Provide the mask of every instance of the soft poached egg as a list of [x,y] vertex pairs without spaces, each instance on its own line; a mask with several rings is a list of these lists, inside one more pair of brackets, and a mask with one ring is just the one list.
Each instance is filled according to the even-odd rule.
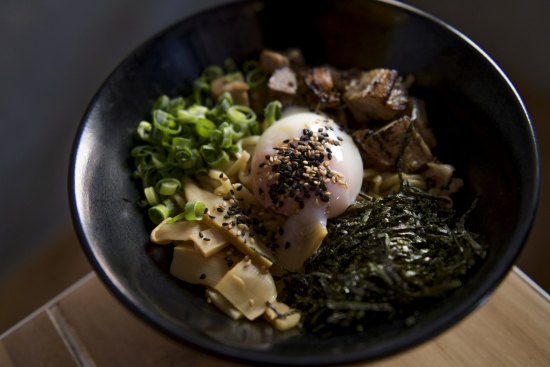
[[285,110],[284,115],[263,133],[253,156],[251,169],[254,194],[264,207],[287,217],[275,255],[279,265],[288,270],[299,270],[307,258],[317,250],[326,234],[326,220],[344,212],[355,200],[361,188],[363,173],[363,167],[360,154],[351,137],[346,133],[332,120],[322,115],[295,108]]

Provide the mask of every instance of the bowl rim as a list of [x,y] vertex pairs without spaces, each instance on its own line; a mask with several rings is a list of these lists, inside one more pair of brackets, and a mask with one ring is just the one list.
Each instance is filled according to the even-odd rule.
[[405,351],[426,341],[440,334],[462,320],[480,306],[485,304],[508,273],[523,248],[532,227],[540,199],[541,173],[540,153],[534,127],[521,97],[509,78],[489,55],[466,35],[439,18],[411,5],[394,0],[369,0],[373,3],[395,8],[412,16],[422,18],[433,24],[444,32],[448,32],[469,47],[483,58],[505,83],[514,96],[529,129],[532,144],[534,168],[530,201],[524,204],[528,211],[528,215],[520,220],[515,233],[515,246],[510,246],[499,266],[469,297],[458,306],[452,309],[451,317],[438,320],[433,326],[416,331],[414,339],[404,337],[400,337],[390,344],[371,349],[328,355],[277,356],[270,353],[267,359],[265,352],[229,346],[206,338],[178,332],[173,326],[166,322],[160,322],[151,311],[142,306],[118,281],[116,275],[109,272],[92,244],[86,236],[85,225],[80,221],[77,186],[76,188],[77,158],[82,137],[95,104],[108,82],[131,55],[150,46],[156,40],[173,29],[198,18],[220,10],[242,7],[248,4],[265,4],[269,0],[239,0],[208,7],[178,20],[154,33],[129,52],[112,70],[101,84],[87,106],[76,132],[70,154],[68,184],[69,204],[72,222],[81,245],[95,272],[109,291],[116,299],[137,316],[146,320],[148,324],[173,339],[204,352],[210,352],[220,357],[247,363],[263,363],[275,365],[329,365],[379,359],[395,353]]

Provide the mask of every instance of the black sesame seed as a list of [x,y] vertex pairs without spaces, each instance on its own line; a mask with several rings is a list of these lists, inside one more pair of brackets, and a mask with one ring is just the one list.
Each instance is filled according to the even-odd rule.
[[222,211],[223,213],[224,209],[220,207],[216,208],[217,211],[221,213]]
[[205,279],[207,277],[205,273],[203,273],[200,275],[200,279]]

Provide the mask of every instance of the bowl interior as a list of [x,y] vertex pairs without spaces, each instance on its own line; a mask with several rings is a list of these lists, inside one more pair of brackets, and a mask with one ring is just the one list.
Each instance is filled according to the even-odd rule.
[[[533,132],[522,103],[511,85],[495,65],[473,44],[441,22],[403,5],[376,1],[316,1],[315,6],[302,2],[274,2],[252,1],[221,7],[178,23],[147,42],[123,61],[102,86],[92,102],[83,120],[75,143],[70,176],[70,197],[75,224],[85,250],[100,276],[121,301],[138,314],[172,336],[226,356],[285,364],[323,364],[379,357],[416,344],[435,335],[458,321],[483,301],[502,279],[518,254],[530,228],[538,197],[538,156]],[[204,301],[202,291],[174,279],[167,272],[170,253],[164,248],[150,245],[148,241],[151,226],[136,203],[141,198],[138,184],[131,180],[129,152],[134,143],[132,134],[138,122],[144,118],[159,94],[179,95],[206,65],[222,63],[227,56],[242,62],[266,47],[280,50],[295,46],[303,50],[308,65],[329,64],[336,66],[365,68],[386,67],[415,75],[416,81],[411,93],[426,100],[428,116],[439,142],[436,153],[443,161],[454,165],[466,186],[456,203],[466,208],[475,197],[479,197],[477,208],[470,217],[469,226],[489,248],[487,257],[460,289],[444,300],[436,302],[425,309],[414,326],[405,329],[400,323],[383,325],[363,334],[323,340],[295,332],[276,332],[264,323],[237,322],[228,319]]]

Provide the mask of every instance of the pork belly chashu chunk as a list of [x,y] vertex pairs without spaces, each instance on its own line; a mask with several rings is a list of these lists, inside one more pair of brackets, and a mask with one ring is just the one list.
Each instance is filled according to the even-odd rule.
[[[359,147],[366,166],[374,168],[381,171],[394,171],[399,168],[404,172],[408,173],[416,171],[424,166],[433,159],[430,149],[416,129],[411,126],[411,120],[408,116],[404,116],[392,122],[373,132],[368,129],[363,129],[355,131],[352,135]],[[401,168],[397,166],[402,153]]]
[[360,73],[360,75],[350,80],[343,97],[345,103],[351,111],[354,117],[358,122],[365,123],[371,120],[386,121],[390,121],[395,118],[407,108],[408,94],[401,78],[396,70],[382,69],[375,69],[370,71]]
[[299,49],[290,49],[286,51],[281,53],[266,49],[261,52],[260,57],[260,68],[269,74],[272,74],[276,70],[288,66],[295,68],[304,66],[305,62],[303,55]]
[[337,108],[340,104],[340,93],[336,90],[334,81],[333,80],[333,75],[336,71],[324,66],[322,67],[318,67],[307,69],[302,72],[305,88],[304,92],[310,105],[315,105],[322,109],[325,108]]
[[223,76],[216,79],[211,82],[211,93],[214,100],[217,100],[221,94],[228,91],[231,95],[235,103],[242,105],[249,106],[249,99],[248,94],[249,86],[244,80],[243,76],[239,73],[240,74],[235,74],[233,78],[228,79],[227,77]]
[[280,53],[269,50],[263,50],[260,55],[260,67],[266,72],[270,74],[281,68],[286,67],[290,65],[290,61],[288,57]]
[[268,95],[271,100],[275,99],[280,100],[284,104],[292,104],[296,101],[298,86],[298,82],[296,74],[290,67],[286,66],[275,71],[270,78],[268,84]]

